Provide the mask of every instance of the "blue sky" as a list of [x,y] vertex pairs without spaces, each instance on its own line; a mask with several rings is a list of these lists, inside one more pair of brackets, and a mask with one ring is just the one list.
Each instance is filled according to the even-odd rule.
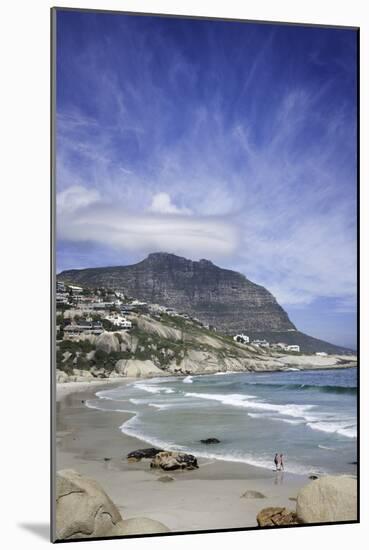
[[301,330],[333,342],[355,346],[356,331],[356,33],[349,29],[332,29],[184,19],[130,16],[59,10],[57,17],[57,270],[134,263],[154,251],[172,252],[193,259],[206,258],[221,266],[235,269],[271,290]]

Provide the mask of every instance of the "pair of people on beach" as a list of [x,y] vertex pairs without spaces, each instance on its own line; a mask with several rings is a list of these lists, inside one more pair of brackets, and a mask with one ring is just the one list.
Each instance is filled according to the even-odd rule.
[[275,453],[274,461],[276,468],[277,471],[284,470],[284,467],[283,454],[281,454]]

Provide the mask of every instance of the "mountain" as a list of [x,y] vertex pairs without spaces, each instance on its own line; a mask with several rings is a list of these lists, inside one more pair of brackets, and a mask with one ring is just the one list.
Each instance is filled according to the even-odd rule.
[[185,312],[227,334],[235,334],[239,332],[251,333],[253,337],[262,338],[268,336],[269,341],[282,341],[286,343],[302,343],[302,351],[325,351],[329,353],[339,353],[347,350],[312,338],[299,332],[290,320],[287,314],[267,289],[252,282],[240,273],[218,267],[208,260],[193,261],[172,254],[160,252],[151,254],[145,259],[137,264],[125,266],[94,268],[64,271],[58,275],[58,279],[66,282],[84,285],[91,288],[102,287],[118,290],[134,298],[175,308],[178,312]]
[[79,283],[83,285],[118,289],[135,298],[172,307],[179,311],[183,311],[227,333],[235,333],[242,330],[260,331],[265,330],[296,330],[287,314],[278,304],[272,294],[263,287],[253,283],[239,273],[218,267],[208,260],[193,261],[168,253],[154,253],[135,265],[127,266],[65,271],[58,276],[65,281]]

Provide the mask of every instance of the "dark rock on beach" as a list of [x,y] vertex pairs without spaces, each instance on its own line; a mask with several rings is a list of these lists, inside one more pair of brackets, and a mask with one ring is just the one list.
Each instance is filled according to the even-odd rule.
[[133,451],[127,454],[127,459],[132,462],[136,461],[140,461],[142,459],[152,459],[159,453],[164,451],[162,449],[152,448],[144,448],[146,449],[141,449]]
[[221,443],[219,442],[221,441],[216,438],[208,438],[206,439],[200,439],[201,443],[206,444],[214,444]]
[[160,452],[155,455],[150,464],[150,468],[160,468],[166,471],[181,469],[185,469],[192,470],[198,468],[198,463],[196,457],[193,455],[184,453],[164,451],[165,452]]

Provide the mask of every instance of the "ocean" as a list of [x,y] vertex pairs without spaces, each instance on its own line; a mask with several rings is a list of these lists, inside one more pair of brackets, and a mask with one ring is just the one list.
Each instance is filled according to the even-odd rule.
[[[356,473],[357,427],[357,375],[356,368],[335,370],[316,370],[261,373],[221,373],[210,375],[162,378],[139,380],[116,388],[97,392],[96,397],[86,403],[87,407],[134,413],[132,417],[120,426],[122,432],[143,440],[152,445],[167,449],[188,451],[199,457],[245,463],[272,470],[274,453],[284,453],[285,471],[297,474]],[[205,445],[199,441],[210,437],[220,439],[219,444]]]

